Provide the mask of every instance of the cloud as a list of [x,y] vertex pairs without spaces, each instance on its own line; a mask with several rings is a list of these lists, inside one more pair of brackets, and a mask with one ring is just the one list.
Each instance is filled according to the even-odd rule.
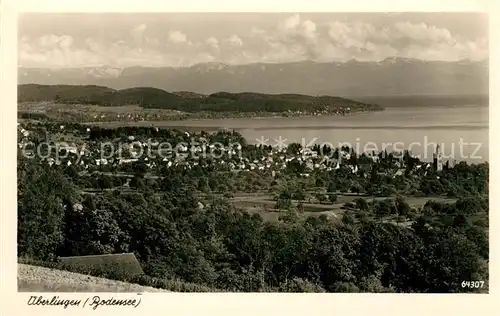
[[187,42],[187,38],[186,34],[176,30],[177,31],[171,31],[169,34],[168,38],[170,42],[178,44],[179,43],[185,43]]
[[243,45],[243,41],[242,40],[238,35],[234,34],[227,38],[227,43],[232,46],[239,47]]
[[285,39],[294,39],[299,40],[303,39],[314,40],[317,36],[316,30],[317,28],[315,23],[309,20],[302,21],[300,15],[296,14],[287,18],[278,24],[278,31],[280,36]]
[[307,59],[320,61],[347,60],[352,58],[376,61],[389,57],[396,56],[416,58],[427,60],[455,61],[467,58],[475,60],[483,59],[488,53],[486,40],[479,39],[470,40],[455,36],[447,29],[421,23],[413,23],[406,21],[399,21],[390,25],[376,27],[372,24],[355,21],[348,22],[332,21],[323,25],[318,25],[312,21],[301,19],[301,15],[295,14],[278,23],[276,28],[259,35],[267,38],[270,49],[283,51],[284,46],[288,51],[288,59],[302,60]]
[[92,52],[98,53],[99,51],[100,53],[101,48],[100,46],[94,38],[88,38],[85,40],[85,44],[88,49]]
[[145,24],[140,24],[132,29],[130,33],[131,33],[132,38],[137,45],[141,45],[143,40],[143,35],[147,27],[147,25]]
[[40,36],[36,42],[40,47],[44,48],[49,49],[57,47],[59,48],[66,49],[70,48],[73,42],[73,38],[71,36],[67,35],[59,36],[52,34],[47,34],[49,35]]
[[434,26],[429,26],[425,23],[413,24],[409,22],[396,22],[392,30],[393,31],[392,35],[396,38],[409,38],[415,41],[426,43],[439,42],[452,43],[455,41],[452,36],[448,29],[442,28],[438,28]]
[[145,39],[146,44],[153,47],[158,47],[160,45],[160,41],[156,38],[149,38],[149,37]]
[[60,47],[64,49],[68,49],[72,46],[73,40],[73,39],[71,36],[65,35],[61,37],[60,38],[58,43]]
[[339,47],[353,52],[361,50],[371,51],[372,59],[378,60],[394,56],[417,58],[427,60],[455,61],[467,58],[475,60],[484,58],[487,54],[488,50],[486,41],[480,39],[470,40],[454,35],[447,29],[420,23],[413,23],[406,21],[400,21],[388,26],[378,28],[366,23],[357,22],[351,23],[337,22],[329,23],[328,32],[330,42]]
[[251,35],[258,36],[260,36],[266,34],[266,30],[262,29],[258,27],[252,26],[250,31],[251,33]]
[[205,40],[205,43],[212,48],[217,49],[219,49],[219,40],[217,38],[213,37],[210,37]]
[[288,51],[289,57],[285,60],[317,59],[318,53],[319,38],[320,36],[316,23],[310,20],[303,20],[299,14],[295,14],[279,22],[275,28],[266,32],[260,32],[259,36],[267,42],[270,48],[279,50],[281,55],[286,55],[286,51]]
[[146,30],[147,26],[146,24],[141,24],[139,25],[134,28],[133,28],[132,32],[139,33],[141,34]]
[[454,34],[448,29],[424,23],[415,23],[403,20],[396,21],[389,24],[379,25],[358,21],[333,20],[320,22],[304,18],[298,14],[293,14],[272,25],[254,25],[225,37],[221,34],[207,34],[196,41],[187,36],[182,29],[169,31],[166,39],[159,30],[155,35],[154,27],[141,24],[121,33],[115,33],[109,38],[94,34],[79,38],[74,34],[47,34],[35,38],[21,37],[19,41],[19,62],[27,67],[77,67],[102,64],[119,67],[138,66],[187,66],[198,63],[214,61],[231,64],[240,64],[262,62],[292,62],[304,60],[312,60],[321,62],[344,61],[354,58],[361,61],[378,61],[394,56],[433,60],[455,61],[465,59],[480,60],[488,57],[488,38],[467,38]]
[[300,16],[299,14],[295,14],[285,19],[279,23],[279,28],[285,31],[288,30],[292,29],[296,29],[300,24]]

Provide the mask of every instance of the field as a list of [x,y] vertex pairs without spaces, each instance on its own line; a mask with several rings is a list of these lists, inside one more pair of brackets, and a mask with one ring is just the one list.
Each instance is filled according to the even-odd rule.
[[[271,194],[265,193],[249,193],[241,192],[233,195],[229,200],[233,206],[253,214],[257,213],[261,215],[264,220],[271,221],[278,221],[278,218],[286,212],[275,209],[276,202]],[[312,216],[317,217],[323,215],[333,218],[340,219],[345,211],[344,205],[353,201],[361,197],[368,202],[386,199],[388,197],[361,196],[353,194],[338,194],[336,202],[332,204],[326,203],[320,203],[314,199],[303,201],[303,216]],[[456,202],[456,199],[443,197],[434,197],[430,196],[419,197],[410,196],[404,197],[406,202],[412,207],[419,209],[425,205],[430,200],[442,203],[451,203]],[[222,194],[198,194],[204,204],[210,204],[213,197],[222,197]],[[116,188],[111,189],[105,189],[102,191],[111,191],[118,190],[129,193],[136,192],[134,189]],[[84,189],[81,193],[90,194],[100,194],[101,190]],[[470,222],[481,218],[480,214],[469,218]],[[132,175],[123,174],[120,176],[132,177]],[[156,176],[151,176],[145,178],[159,178]],[[292,203],[297,206],[297,200]]]
[[28,113],[45,114],[49,117],[54,119],[84,122],[102,122],[111,121],[117,123],[126,124],[134,120],[146,119],[155,120],[169,120],[173,116],[181,116],[185,114],[180,111],[168,109],[157,109],[143,108],[137,105],[111,106],[106,107],[102,106],[81,104],[62,104],[51,102],[26,102],[18,104],[18,112],[23,113]]
[[[277,221],[280,215],[285,213],[274,209],[276,202],[267,194],[243,194],[237,194],[230,200],[235,207],[241,208],[250,213],[258,213],[266,220],[273,221]],[[345,203],[351,202],[360,197],[356,195],[338,195],[337,203],[331,204],[309,203],[303,203],[304,209],[303,216],[318,216],[325,215],[331,218],[341,218],[344,211],[343,207]],[[432,200],[439,202],[455,202],[457,199],[452,199],[440,197],[405,197],[405,199],[410,206],[417,208],[421,208],[427,201]],[[384,197],[362,196],[368,202],[376,200],[387,199]]]

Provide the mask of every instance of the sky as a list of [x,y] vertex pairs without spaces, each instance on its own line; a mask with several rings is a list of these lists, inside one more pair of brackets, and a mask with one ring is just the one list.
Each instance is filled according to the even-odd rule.
[[269,63],[281,63],[308,60],[319,62],[339,62],[355,59],[361,61],[379,61],[389,57],[402,57],[426,60],[455,61],[466,59],[483,60],[488,58],[488,16],[478,13],[337,13],[57,13],[22,13],[18,21],[18,63],[20,67],[39,68],[68,68],[106,66],[121,68],[137,66],[150,67],[184,67],[200,63],[213,62],[228,64]]

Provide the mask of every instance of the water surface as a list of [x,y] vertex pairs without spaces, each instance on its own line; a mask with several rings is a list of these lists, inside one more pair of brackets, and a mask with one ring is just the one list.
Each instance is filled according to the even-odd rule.
[[472,162],[477,162],[488,160],[488,136],[489,132],[488,107],[473,105],[462,105],[458,107],[452,106],[432,108],[426,107],[389,107],[385,111],[361,113],[348,116],[341,116],[254,118],[203,120],[189,120],[181,122],[161,122],[161,126],[185,126],[212,129],[213,128],[225,128],[238,130],[250,143],[266,142],[271,145],[275,145],[279,142],[287,144],[297,142],[308,145],[312,142],[323,144],[328,143],[336,146],[344,142],[349,143],[359,151],[383,150],[384,144],[387,151],[407,149],[427,160],[431,160],[436,143],[440,145],[444,159],[466,160]]
[[406,149],[426,160],[432,160],[436,144],[440,145],[444,159],[464,160],[475,163],[488,160],[489,146],[489,122],[488,107],[474,104],[435,106],[414,106],[410,107],[398,106],[387,107],[385,111],[360,113],[346,116],[241,118],[234,119],[195,120],[130,123],[134,125],[173,127],[187,127],[197,130],[212,130],[222,128],[233,129],[241,133],[249,143],[264,143],[272,145],[296,142],[306,145],[316,143],[336,146],[346,142],[360,152],[364,151],[395,150],[400,151]]

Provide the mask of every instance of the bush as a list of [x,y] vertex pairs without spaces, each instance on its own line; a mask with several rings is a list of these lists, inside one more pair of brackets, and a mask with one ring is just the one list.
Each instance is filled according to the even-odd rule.
[[332,292],[347,293],[359,293],[360,291],[360,289],[354,284],[350,282],[336,282],[332,287]]
[[472,214],[483,211],[483,207],[482,198],[478,197],[465,197],[467,198],[462,198],[457,201],[455,205],[456,205],[456,209],[458,213],[465,214]]
[[358,198],[354,200],[355,204],[357,209],[364,211],[368,210],[368,205],[367,201],[363,198]]
[[287,282],[282,283],[280,286],[280,292],[284,292],[305,293],[324,293],[326,292],[324,288],[323,288],[319,285],[303,279],[301,278],[293,278],[293,279]]

